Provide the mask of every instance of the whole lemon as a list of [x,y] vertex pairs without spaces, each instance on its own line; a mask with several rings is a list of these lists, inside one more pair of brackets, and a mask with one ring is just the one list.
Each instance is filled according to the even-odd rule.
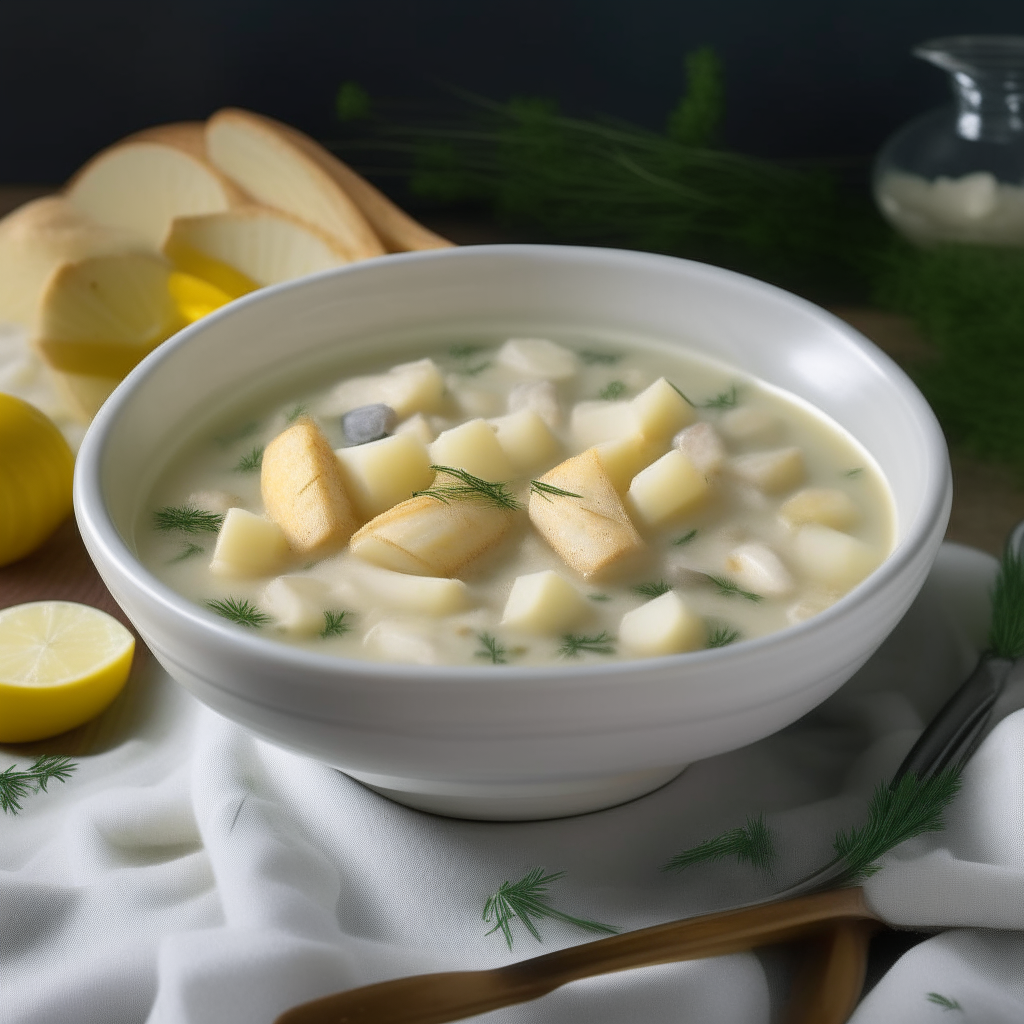
[[0,567],[31,553],[46,540],[71,511],[74,457],[62,434],[50,419],[32,405],[9,394],[0,393]]

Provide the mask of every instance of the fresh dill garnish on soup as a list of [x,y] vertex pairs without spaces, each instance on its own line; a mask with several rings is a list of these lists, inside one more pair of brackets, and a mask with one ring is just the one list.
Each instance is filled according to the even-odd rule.
[[720,409],[733,408],[737,404],[738,398],[737,388],[734,384],[728,391],[719,393],[715,397],[704,402],[701,406],[706,409]]
[[233,597],[222,599],[205,601],[206,606],[223,617],[244,627],[257,629],[267,624],[271,621],[270,617],[247,599],[237,599]]
[[632,592],[638,595],[653,598],[658,597],[670,591],[673,588],[663,580],[645,582],[631,587]]
[[435,481],[429,489],[413,492],[413,497],[425,496],[446,504],[456,501],[472,501],[508,511],[519,511],[523,506],[511,492],[507,483],[487,481],[458,468],[438,465],[429,467],[437,473],[453,478],[457,483],[439,483]]
[[304,404],[301,403],[294,406],[286,415],[286,422],[291,423],[301,416],[308,412],[308,407]]
[[599,398],[603,400],[613,401],[621,397],[626,391],[626,385],[621,380],[613,380],[606,385],[599,393]]
[[204,547],[194,543],[187,543],[176,556],[168,560],[168,564],[174,564],[182,562],[198,554],[204,553]]
[[727,625],[718,625],[713,628],[708,636],[706,646],[708,648],[718,648],[726,646],[735,642],[740,639],[741,634],[738,630]]
[[449,354],[453,359],[462,360],[468,359],[483,350],[483,346],[468,344],[456,345],[449,348]]
[[698,530],[695,528],[671,542],[673,546],[682,546],[687,544],[693,540],[697,536]]
[[474,652],[475,657],[488,660],[493,664],[507,664],[508,649],[501,645],[495,636],[487,632],[481,632],[475,637],[481,646],[481,650]]
[[956,1000],[948,997],[936,992],[929,992],[926,996],[927,1001],[937,1005],[946,1010],[963,1010],[961,1004]]
[[501,931],[510,950],[513,946],[512,922],[517,918],[537,941],[543,941],[536,925],[538,921],[546,919],[557,920],[593,933],[606,934],[615,934],[619,931],[616,927],[585,919],[575,917],[555,909],[547,892],[551,883],[563,877],[564,871],[547,874],[539,867],[533,869],[517,882],[504,881],[495,893],[486,899],[483,912],[483,922],[495,924],[486,935]]
[[217,532],[223,523],[224,515],[190,505],[170,506],[153,512],[153,527],[161,531],[176,531],[188,534],[196,534],[204,532]]
[[587,365],[613,365],[622,359],[622,355],[617,353],[606,353],[589,350],[582,350],[577,353],[582,361]]
[[571,658],[578,657],[584,652],[608,655],[615,654],[615,638],[603,630],[601,633],[593,635],[577,634],[566,634],[562,636],[562,642],[558,652],[561,656]]
[[261,469],[264,448],[261,444],[253,447],[251,451],[240,458],[238,462],[233,468],[235,472],[246,473],[255,472]]
[[611,600],[610,596],[606,594],[602,593],[596,593],[588,595],[589,600],[597,602],[606,602]]
[[459,375],[469,377],[475,376],[490,368],[492,363],[486,360],[476,365],[467,365],[455,368],[454,372]]
[[847,478],[856,478],[862,476],[864,471],[862,467],[856,467],[843,472],[842,475]]
[[349,632],[353,628],[348,620],[349,613],[341,610],[324,610],[324,625],[318,635],[323,639],[336,636],[341,636]]
[[575,498],[581,498],[584,496],[575,492],[571,492],[539,480],[531,480],[530,487],[531,493],[535,493],[549,501],[552,499],[548,495]]
[[39,792],[46,792],[48,784],[52,781],[65,782],[78,767],[69,757],[61,755],[40,755],[25,769],[18,769],[17,765],[11,765],[0,774],[0,810],[15,815],[22,809],[22,801],[27,797]]
[[709,575],[708,579],[716,588],[718,595],[727,597],[738,596],[750,601],[757,603],[763,600],[762,596],[740,588],[736,583],[724,577],[715,575]]

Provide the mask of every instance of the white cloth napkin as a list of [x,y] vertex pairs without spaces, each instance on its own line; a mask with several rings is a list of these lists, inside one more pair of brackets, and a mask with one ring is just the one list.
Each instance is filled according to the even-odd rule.
[[[484,901],[504,880],[516,880],[536,865],[567,874],[550,889],[556,905],[569,913],[630,929],[723,908],[781,888],[828,859],[835,830],[862,823],[872,788],[894,770],[925,721],[972,666],[985,633],[994,560],[969,549],[947,545],[915,607],[872,661],[830,701],[787,730],[750,747],[698,763],[656,793],[615,809],[561,821],[501,824],[447,820],[395,805],[331,769],[268,745],[195,703],[145,658],[110,721],[70,782],[28,799],[20,816],[0,816],[0,1023],[13,1024],[267,1024],[289,1006],[345,988],[412,973],[494,966],[592,938],[568,925],[543,921],[541,945],[518,926],[513,950],[480,919]],[[907,952],[868,995],[853,1018],[856,1024],[1024,1021],[1024,715],[1023,711],[1001,721],[972,761],[944,832],[912,841],[893,853],[866,886],[871,903],[894,925],[949,928]],[[572,984],[540,1000],[486,1015],[478,1020],[539,1024],[767,1024],[778,1017],[786,980],[784,958],[769,951],[644,969]],[[761,812],[776,835],[780,857],[772,876],[729,860],[671,875],[660,870],[669,857]],[[0,754],[0,768],[22,759]]]

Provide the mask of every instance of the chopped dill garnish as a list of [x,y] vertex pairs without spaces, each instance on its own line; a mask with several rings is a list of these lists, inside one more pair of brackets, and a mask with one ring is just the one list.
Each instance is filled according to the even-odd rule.
[[670,381],[666,382],[692,407],[696,408],[696,405],[680,388]]
[[543,941],[535,923],[544,919],[558,920],[590,932],[604,934],[616,934],[619,929],[598,922],[571,916],[554,908],[547,893],[550,884],[564,876],[565,871],[547,874],[539,867],[533,869],[516,883],[505,880],[493,895],[487,898],[483,912],[483,922],[495,924],[487,935],[500,930],[510,950],[513,945],[512,922],[517,918],[537,941]]
[[255,432],[259,427],[258,421],[250,421],[238,428],[225,434],[216,436],[214,439],[218,445],[225,447],[249,436]]
[[765,872],[769,871],[777,856],[772,832],[764,821],[763,814],[756,817],[748,817],[744,826],[728,830],[715,837],[683,851],[670,859],[663,869],[667,871],[679,871],[697,864],[715,862],[731,856],[741,863],[745,862]]
[[263,445],[257,445],[246,455],[242,456],[238,463],[232,468],[236,472],[246,473],[259,471],[261,468],[264,449]]
[[506,655],[510,652],[491,634],[487,632],[478,633],[476,637],[482,648],[474,653],[475,657],[490,660],[492,664],[508,664]]
[[687,544],[693,540],[697,536],[698,530],[694,528],[672,542],[672,546],[682,546]]
[[1024,652],[1024,559],[1008,548],[1002,557],[992,596],[992,615],[988,641],[989,650],[996,656],[1016,661]]
[[614,638],[605,631],[591,636],[580,634],[566,634],[562,636],[562,643],[558,652],[561,656],[569,658],[579,657],[582,652],[610,655],[615,653]]
[[863,468],[857,467],[843,472],[842,475],[847,478],[856,478],[861,476],[864,472]]
[[606,602],[611,600],[611,597],[609,595],[602,593],[589,594],[588,597],[589,599],[596,602]]
[[756,603],[763,600],[763,596],[742,589],[735,583],[724,577],[709,574],[708,579],[717,589],[718,595],[729,597],[738,596]]
[[535,493],[551,502],[549,495],[577,498],[582,498],[583,495],[565,490],[539,480],[531,480],[530,487],[531,493]]
[[188,505],[174,507],[170,506],[153,512],[153,527],[161,531],[177,531],[189,534],[195,534],[203,532],[218,532],[225,518],[222,514]]
[[302,567],[303,571],[307,571],[313,568],[317,561],[310,561],[305,563]]
[[22,809],[22,799],[39,792],[46,792],[49,782],[56,781],[65,782],[79,766],[68,757],[61,755],[42,755],[37,757],[29,767],[20,771],[16,765],[11,765],[0,774],[0,810],[15,815]]
[[427,496],[447,505],[452,501],[476,501],[509,511],[519,511],[523,506],[511,492],[507,483],[486,481],[458,468],[432,464],[431,469],[460,481],[454,484],[439,484],[435,482],[429,489],[413,492],[413,497]]
[[727,625],[718,625],[713,628],[709,634],[706,645],[707,648],[717,648],[726,646],[735,642],[740,639],[741,634],[738,630]]
[[724,409],[736,407],[738,398],[737,389],[734,384],[727,392],[721,392],[712,399],[702,403],[702,407],[706,409]]
[[222,600],[209,600],[205,602],[206,606],[220,615],[240,625],[250,628],[257,629],[270,622],[270,617],[247,599],[238,599],[230,597]]
[[295,405],[286,415],[286,422],[291,423],[301,416],[308,412],[308,407],[304,404],[299,403]]
[[627,391],[625,383],[619,380],[613,380],[600,391],[598,397],[603,400],[613,401],[621,397]]
[[459,360],[464,360],[470,358],[479,352],[483,351],[483,347],[478,345],[464,344],[466,345],[456,345],[449,348],[449,355],[453,358]]
[[320,638],[325,639],[334,636],[341,636],[349,632],[352,628],[350,622],[346,621],[349,613],[345,611],[333,610],[325,610],[324,615],[324,626],[319,634]]
[[174,564],[182,562],[193,557],[197,554],[201,554],[204,550],[203,546],[193,543],[188,543],[177,555],[169,560],[166,564]]
[[614,353],[604,353],[591,350],[583,350],[578,352],[580,359],[587,365],[612,365],[618,362],[622,359],[622,355]]
[[637,585],[630,588],[632,592],[641,596],[656,598],[670,591],[673,588],[663,580],[645,582]]
[[454,372],[459,375],[469,377],[476,376],[489,368],[493,365],[490,360],[486,360],[476,365],[467,365],[455,368]]
[[926,996],[927,1001],[937,1005],[946,1010],[963,1010],[961,1004],[956,1000],[948,997],[936,992],[929,992]]

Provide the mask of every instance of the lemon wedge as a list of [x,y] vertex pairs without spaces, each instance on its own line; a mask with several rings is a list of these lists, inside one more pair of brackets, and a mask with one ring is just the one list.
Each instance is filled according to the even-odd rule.
[[113,617],[97,609],[72,602],[48,601],[17,605],[0,611],[0,742],[26,742],[57,735],[90,720],[110,704],[125,684],[132,664],[135,642],[131,633]]
[[74,456],[56,425],[32,405],[12,395],[0,393],[0,567],[28,554],[42,544],[71,511]]

